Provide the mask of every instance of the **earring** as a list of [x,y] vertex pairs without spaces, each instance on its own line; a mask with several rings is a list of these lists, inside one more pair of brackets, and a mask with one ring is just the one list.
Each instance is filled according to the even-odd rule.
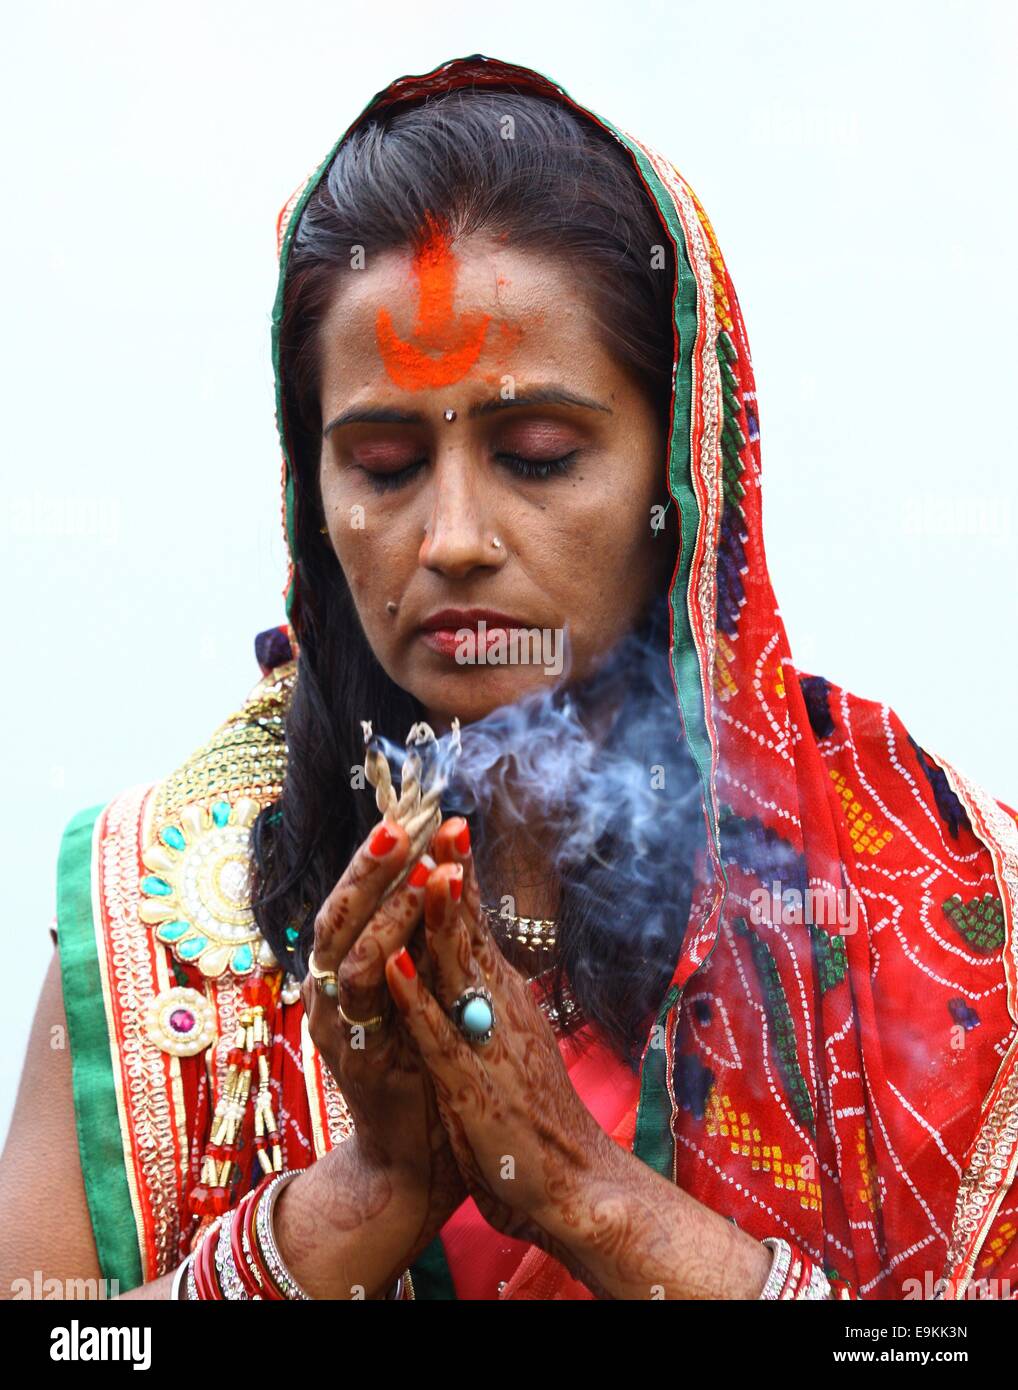
[[320,527],[320,534],[324,535],[328,534],[328,527],[324,525]]

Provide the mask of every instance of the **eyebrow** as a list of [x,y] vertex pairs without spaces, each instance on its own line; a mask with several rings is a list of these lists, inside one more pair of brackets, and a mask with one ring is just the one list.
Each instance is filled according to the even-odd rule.
[[[551,385],[533,388],[507,399],[497,397],[471,406],[467,413],[469,418],[482,417],[507,409],[547,405],[566,405],[613,413],[610,407],[596,400],[570,391],[563,387]],[[427,417],[421,412],[403,411],[388,407],[354,407],[338,415],[325,426],[322,432],[324,439],[334,429],[351,423],[420,424],[427,422]]]

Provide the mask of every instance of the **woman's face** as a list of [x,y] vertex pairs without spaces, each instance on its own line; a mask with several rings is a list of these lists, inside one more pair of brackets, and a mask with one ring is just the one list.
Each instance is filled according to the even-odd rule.
[[582,679],[606,651],[638,621],[650,596],[664,588],[674,560],[673,525],[661,530],[660,509],[666,502],[664,440],[652,407],[633,379],[603,348],[575,277],[563,263],[486,239],[448,245],[434,234],[419,253],[387,252],[345,276],[320,330],[321,491],[329,537],[348,582],[367,639],[390,678],[421,701],[435,726],[446,729],[453,715],[468,724],[541,684]]

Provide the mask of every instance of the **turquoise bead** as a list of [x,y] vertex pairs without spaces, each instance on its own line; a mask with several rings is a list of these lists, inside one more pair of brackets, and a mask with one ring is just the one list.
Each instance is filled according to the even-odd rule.
[[171,894],[173,890],[170,884],[156,875],[148,874],[142,880],[141,887],[143,892],[150,895],[167,896]]
[[166,845],[178,851],[183,851],[186,846],[186,841],[181,831],[178,827],[170,825],[164,828],[161,833],[161,838]]
[[197,936],[181,943],[178,948],[179,957],[189,960],[193,959],[200,955],[209,945],[208,939],[202,936]]
[[254,960],[252,948],[245,944],[237,949],[233,954],[230,962],[232,971],[237,974],[247,973],[253,968]]
[[228,824],[230,815],[230,803],[223,801],[219,801],[212,806],[212,815],[214,822],[217,827],[222,827]]
[[160,940],[170,943],[176,941],[192,928],[188,921],[177,920],[164,923],[157,928],[156,935]]
[[475,1036],[482,1036],[490,1029],[493,1019],[492,1011],[487,1001],[479,997],[475,997],[468,1002],[462,1012],[462,1023],[467,1032]]

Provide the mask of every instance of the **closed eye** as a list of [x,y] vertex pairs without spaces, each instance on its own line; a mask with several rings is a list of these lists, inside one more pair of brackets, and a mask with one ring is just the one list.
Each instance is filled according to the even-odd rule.
[[[579,451],[574,450],[555,459],[529,459],[516,454],[501,452],[494,456],[515,475],[528,479],[544,480],[565,475],[571,467]],[[402,469],[391,472],[381,472],[365,469],[372,489],[381,493],[401,488],[413,481],[427,464],[426,458],[414,461]]]
[[513,472],[522,477],[544,479],[554,476],[562,476],[567,473],[575,460],[578,450],[573,450],[561,457],[553,459],[533,460],[509,453],[496,453],[496,458],[507,463]]
[[375,492],[382,493],[400,488],[408,484],[426,466],[426,460],[417,460],[400,470],[392,472],[379,472],[368,469],[362,470],[366,473],[370,485]]

